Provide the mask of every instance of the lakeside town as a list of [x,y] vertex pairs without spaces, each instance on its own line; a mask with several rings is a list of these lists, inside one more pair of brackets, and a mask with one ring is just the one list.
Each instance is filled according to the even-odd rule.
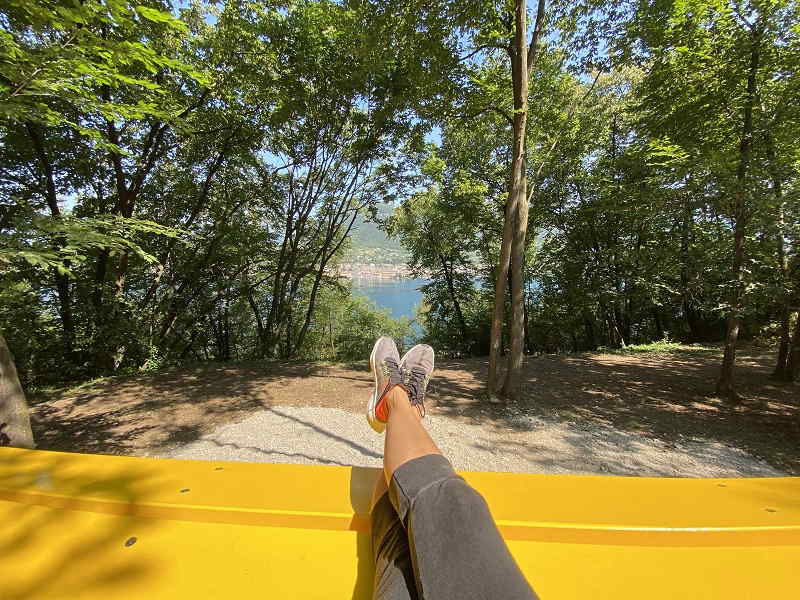
[[415,277],[411,270],[405,264],[373,263],[343,263],[338,266],[337,271],[339,276],[351,279],[374,279],[378,280],[391,279],[410,279]]

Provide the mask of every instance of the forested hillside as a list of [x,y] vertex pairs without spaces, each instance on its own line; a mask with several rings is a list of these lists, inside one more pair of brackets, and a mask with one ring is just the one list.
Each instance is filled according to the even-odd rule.
[[800,145],[800,10],[795,0],[604,2],[578,0],[494,2],[327,0],[270,3],[243,1],[175,3],[159,0],[6,0],[0,9],[0,325],[25,385],[158,368],[167,363],[255,358],[359,358],[377,334],[397,332],[398,325],[354,297],[330,268],[368,246],[378,230],[362,224],[354,241],[351,229],[367,215],[394,213],[384,226],[393,236],[392,256],[433,277],[426,291],[426,337],[442,349],[490,357],[489,392],[512,397],[525,353],[580,351],[670,339],[726,345],[716,391],[735,399],[735,351],[740,340],[764,339],[777,350],[776,376],[792,380],[800,368]]
[[396,237],[389,237],[383,224],[390,218],[393,212],[393,206],[384,205],[378,210],[375,219],[368,219],[363,216],[359,216],[354,223],[351,232],[350,247],[343,257],[344,261],[354,263],[369,263],[406,264],[408,257],[408,253]]

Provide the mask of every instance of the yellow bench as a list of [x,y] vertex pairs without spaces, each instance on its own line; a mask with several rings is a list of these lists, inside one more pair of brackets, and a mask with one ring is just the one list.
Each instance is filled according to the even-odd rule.
[[[372,562],[368,531],[368,501],[378,470],[361,468],[204,462],[84,455],[0,448],[0,596],[3,600],[66,599],[287,598],[371,598]],[[476,473],[462,475],[485,496],[513,554],[542,598],[620,599],[627,598],[796,598],[800,593],[800,478],[728,479],[676,479]]]

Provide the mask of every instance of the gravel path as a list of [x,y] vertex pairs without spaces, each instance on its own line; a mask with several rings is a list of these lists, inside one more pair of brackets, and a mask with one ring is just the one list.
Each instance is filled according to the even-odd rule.
[[[618,475],[702,477],[775,476],[783,474],[743,451],[718,442],[696,439],[687,439],[674,444],[601,426],[581,427],[579,423],[561,423],[519,413],[509,420],[510,427],[476,423],[437,414],[426,419],[425,423],[433,438],[457,469],[476,471],[613,474]],[[363,415],[335,408],[286,406],[268,408],[239,422],[221,426],[210,434],[161,456],[189,459],[369,466],[381,466],[383,437],[370,430]]]

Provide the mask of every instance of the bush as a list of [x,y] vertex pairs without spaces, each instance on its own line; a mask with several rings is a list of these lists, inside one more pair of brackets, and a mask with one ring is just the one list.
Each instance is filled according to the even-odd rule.
[[711,346],[698,344],[688,345],[673,341],[667,337],[661,340],[643,344],[629,345],[623,348],[609,349],[602,347],[597,349],[599,351],[611,354],[626,355],[649,354],[658,355],[681,354],[706,354],[719,352],[719,348]]
[[301,357],[310,360],[323,360],[342,361],[363,360],[367,358],[376,339],[384,335],[393,337],[401,349],[413,343],[414,335],[410,320],[406,318],[396,319],[392,318],[387,310],[379,310],[373,302],[365,298],[351,295],[346,291],[335,290],[327,292],[321,299],[315,312],[315,317],[300,353]]

